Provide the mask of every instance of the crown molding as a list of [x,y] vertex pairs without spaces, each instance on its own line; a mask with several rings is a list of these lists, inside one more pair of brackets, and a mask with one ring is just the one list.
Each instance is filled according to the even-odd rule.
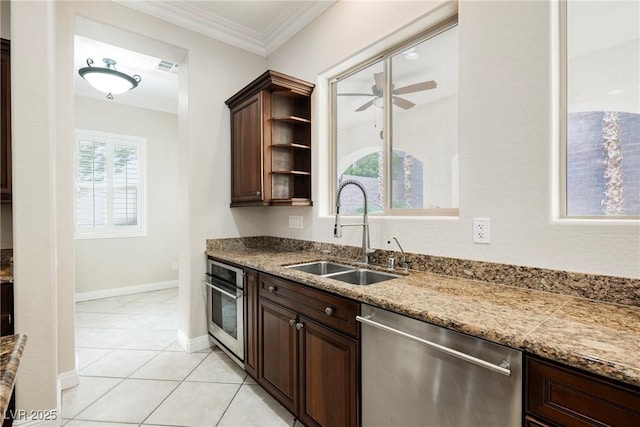
[[297,7],[283,14],[277,19],[273,21],[261,35],[264,48],[267,56],[269,55],[309,24],[333,5],[338,0],[325,0],[312,3],[302,2],[296,3]]
[[141,12],[171,23],[246,50],[265,57],[265,52],[260,35],[254,31],[186,2],[172,2],[164,0],[145,0],[141,1],[113,0],[118,3]]
[[191,3],[162,0],[144,0],[140,1],[120,0],[113,0],[119,4],[218,40],[259,55],[266,56],[274,51],[326,10],[338,0],[324,0],[312,3],[308,2],[301,2],[294,8],[284,13],[276,20],[262,33],[257,32],[199,7]]

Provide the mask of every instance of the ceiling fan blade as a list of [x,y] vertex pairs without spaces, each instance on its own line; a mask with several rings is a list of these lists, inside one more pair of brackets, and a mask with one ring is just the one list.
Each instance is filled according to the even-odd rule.
[[404,110],[409,109],[416,105],[416,104],[403,98],[398,97],[394,96],[393,99],[393,103],[401,108],[406,109]]
[[339,93],[338,96],[375,96],[374,94],[370,93]]
[[410,93],[427,90],[433,89],[437,87],[437,83],[433,80],[429,80],[431,81],[426,81],[414,84],[409,85],[395,89],[393,92],[394,95],[400,95]]
[[384,74],[383,72],[379,72],[374,74],[375,85],[379,92],[382,93],[384,88]]
[[360,106],[358,109],[354,110],[357,112],[363,111],[370,107],[374,104],[375,98]]

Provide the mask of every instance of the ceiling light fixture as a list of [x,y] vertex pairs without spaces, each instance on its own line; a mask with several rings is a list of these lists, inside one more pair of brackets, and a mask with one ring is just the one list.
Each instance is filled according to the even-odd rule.
[[104,58],[105,67],[93,67],[93,60],[89,57],[86,62],[88,66],[79,69],[79,75],[83,78],[96,89],[107,94],[107,99],[113,100],[113,94],[121,94],[136,87],[141,81],[141,77],[136,74],[130,76],[115,69],[116,60],[108,58]]

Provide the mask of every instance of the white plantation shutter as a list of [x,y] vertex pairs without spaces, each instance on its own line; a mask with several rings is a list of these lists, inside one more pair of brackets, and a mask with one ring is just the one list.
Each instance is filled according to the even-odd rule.
[[76,176],[76,236],[80,238],[110,237],[144,235],[143,206],[143,184],[144,138],[139,138],[88,131],[77,131]]

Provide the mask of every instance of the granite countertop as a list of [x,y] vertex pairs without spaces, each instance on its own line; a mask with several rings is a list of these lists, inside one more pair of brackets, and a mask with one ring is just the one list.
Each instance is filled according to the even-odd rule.
[[0,283],[14,282],[13,281],[13,273],[11,267],[7,266],[8,267],[4,267],[0,268]]
[[22,354],[27,339],[26,335],[20,334],[8,336],[0,337],[0,413],[3,419],[9,403],[14,385],[18,368]]
[[387,309],[441,326],[544,357],[568,365],[640,387],[640,308],[636,307],[595,301],[581,298],[417,271],[413,271],[396,279],[365,286],[352,285],[295,270],[284,268],[289,265],[326,259],[344,263],[354,263],[311,252],[287,252],[262,249],[226,249],[206,250],[208,255],[257,270],[276,275],[376,306]]

